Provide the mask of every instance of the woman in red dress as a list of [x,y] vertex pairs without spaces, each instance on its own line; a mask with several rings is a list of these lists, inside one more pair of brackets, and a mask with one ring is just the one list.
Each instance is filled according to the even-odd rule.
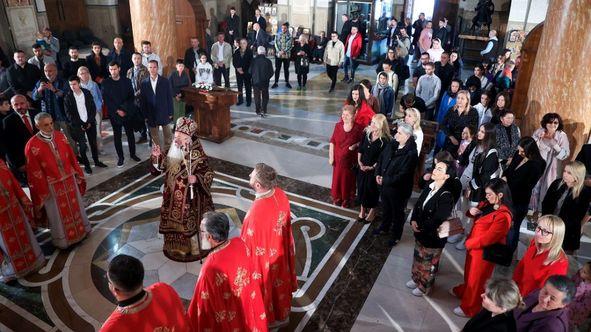
[[517,284],[520,290],[521,295],[525,297],[533,291],[543,287],[548,277],[555,275],[566,275],[569,266],[567,257],[562,248],[565,232],[565,225],[563,221],[560,217],[553,215],[544,215],[538,219],[538,224],[535,230],[534,238],[531,242],[529,247],[514,271],[513,279]]
[[351,105],[355,107],[356,114],[354,119],[356,124],[358,124],[362,129],[366,127],[370,124],[372,118],[375,114],[374,112],[368,104],[365,98],[365,94],[361,85],[357,84],[352,87],[352,88],[346,100],[345,105]]
[[329,162],[333,167],[333,176],[331,190],[331,196],[335,205],[340,205],[344,207],[349,207],[353,201],[355,194],[355,189],[356,177],[353,169],[357,162],[357,152],[363,133],[363,127],[355,124],[355,108],[350,105],[345,105],[342,109],[341,121],[336,124],[330,140],[329,151]]
[[484,248],[497,243],[505,244],[507,235],[511,226],[512,215],[510,211],[511,197],[508,186],[504,180],[495,177],[485,186],[485,201],[480,202],[477,207],[473,207],[466,213],[468,217],[475,218],[474,225],[465,243],[466,251],[466,256],[464,272],[464,283],[453,288],[452,293],[461,299],[461,305],[453,310],[456,315],[464,317],[473,317],[481,310],[481,295],[484,291],[486,281],[492,276],[495,264],[483,259]]

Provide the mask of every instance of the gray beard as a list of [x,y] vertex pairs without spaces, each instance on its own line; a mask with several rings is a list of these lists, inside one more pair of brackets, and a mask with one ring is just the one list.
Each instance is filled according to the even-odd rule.
[[168,166],[174,168],[178,167],[184,161],[185,157],[185,151],[181,148],[174,142],[173,142],[170,147],[168,152],[167,157]]

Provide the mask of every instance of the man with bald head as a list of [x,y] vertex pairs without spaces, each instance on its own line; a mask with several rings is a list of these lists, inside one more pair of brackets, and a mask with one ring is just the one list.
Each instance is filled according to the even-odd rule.
[[58,76],[57,66],[54,64],[45,64],[44,71],[45,76],[38,81],[33,90],[32,98],[36,101],[41,101],[41,111],[48,113],[52,116],[55,131],[56,130],[61,130],[66,136],[70,145],[77,156],[79,154],[77,144],[71,137],[64,107],[64,98],[70,90],[68,82]]
[[12,109],[2,121],[2,140],[5,145],[7,163],[16,177],[22,184],[26,184],[25,167],[26,160],[24,152],[25,146],[29,139],[38,131],[34,123],[34,117],[37,115],[38,111],[29,108],[29,103],[24,95],[17,94],[11,98],[11,105]]
[[126,74],[128,70],[133,67],[132,58],[131,52],[124,48],[123,38],[119,37],[115,37],[113,41],[113,48],[107,56],[108,62],[115,61],[119,63],[121,67],[121,72]]
[[268,43],[268,36],[265,30],[261,27],[259,23],[254,23],[253,26],[253,32],[251,36],[251,48],[255,51],[257,50],[259,46],[263,46],[266,50]]
[[8,68],[6,76],[9,87],[7,90],[0,92],[0,97],[5,96],[11,96],[15,94],[20,94],[31,97],[31,92],[37,81],[42,75],[41,71],[35,66],[28,63],[24,51],[20,50],[14,51],[14,61],[15,63]]

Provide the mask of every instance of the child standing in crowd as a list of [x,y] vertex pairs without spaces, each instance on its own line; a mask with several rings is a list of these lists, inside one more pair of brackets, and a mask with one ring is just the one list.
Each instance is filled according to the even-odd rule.
[[569,305],[569,313],[570,327],[571,331],[576,331],[576,327],[580,331],[585,331],[590,330],[591,326],[589,319],[591,315],[591,262],[587,262],[572,279],[577,288],[575,297]]
[[195,82],[198,84],[206,84],[210,85],[213,84],[213,68],[211,64],[207,60],[207,56],[204,54],[200,54],[200,61],[196,68],[196,77]]

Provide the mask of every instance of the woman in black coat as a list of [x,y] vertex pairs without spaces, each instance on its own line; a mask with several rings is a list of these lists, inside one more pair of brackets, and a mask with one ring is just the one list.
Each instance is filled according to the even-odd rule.
[[359,171],[357,175],[358,197],[361,207],[358,221],[370,223],[374,220],[379,198],[379,192],[375,177],[375,169],[377,166],[378,160],[382,152],[388,145],[392,139],[386,117],[382,114],[375,114],[372,119],[369,127],[366,128],[358,152],[358,160]]
[[383,221],[379,228],[374,231],[375,235],[391,231],[391,237],[389,242],[389,246],[395,246],[401,238],[405,220],[405,208],[412,192],[414,178],[414,174],[418,160],[418,156],[415,142],[413,138],[413,130],[410,125],[403,123],[398,125],[397,131],[392,142],[384,150],[381,155],[376,168],[376,183],[381,186],[381,198],[383,206]]
[[514,251],[517,247],[519,238],[521,224],[527,213],[533,189],[541,177],[547,164],[541,156],[537,145],[534,139],[530,137],[523,137],[518,144],[517,150],[513,156],[511,162],[503,174],[503,178],[507,183],[510,189],[513,200],[513,220],[512,227],[508,235],[507,243]]
[[542,214],[554,214],[562,218],[566,226],[564,239],[562,247],[567,254],[571,254],[580,248],[580,239],[582,232],[583,220],[585,215],[588,210],[591,199],[591,189],[585,186],[584,183],[586,172],[585,166],[581,162],[573,161],[566,165],[561,178],[555,180],[550,186],[542,203]]
[[411,226],[414,232],[415,240],[414,258],[412,268],[412,279],[405,285],[412,290],[412,294],[416,296],[422,296],[428,293],[434,283],[442,252],[448,238],[439,238],[438,229],[450,216],[457,199],[453,196],[455,175],[455,164],[448,162],[437,162],[430,178],[434,181],[423,190],[414,207],[411,217]]
[[514,281],[505,279],[496,279],[492,278],[487,281],[484,294],[482,296],[482,310],[468,321],[462,330],[464,332],[516,332],[516,322],[513,316],[513,309],[524,306],[518,287]]
[[306,90],[307,76],[309,69],[309,65],[311,54],[312,56],[310,47],[308,43],[308,35],[303,34],[299,36],[299,43],[294,47],[295,59],[295,70],[297,75],[298,85],[297,90]]

